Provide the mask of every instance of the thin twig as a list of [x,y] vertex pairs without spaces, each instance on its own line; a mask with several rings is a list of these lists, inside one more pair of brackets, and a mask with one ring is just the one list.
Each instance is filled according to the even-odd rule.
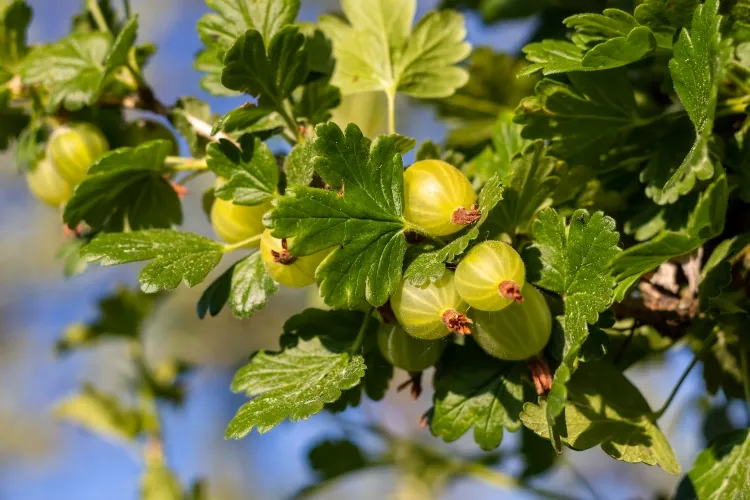
[[712,332],[705,340],[701,350],[696,354],[691,362],[685,370],[662,407],[657,411],[653,415],[655,419],[659,419],[666,411],[674,399],[677,393],[691,371],[704,354],[712,347],[716,339],[716,332]]

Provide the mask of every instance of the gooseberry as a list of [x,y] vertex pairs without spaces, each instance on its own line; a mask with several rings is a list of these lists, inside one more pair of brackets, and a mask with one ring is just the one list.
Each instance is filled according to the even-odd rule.
[[45,158],[38,163],[35,168],[26,174],[27,182],[30,190],[35,197],[44,203],[54,207],[58,207],[67,201],[71,196],[73,189],[71,185],[62,177],[49,160]]
[[[220,238],[228,243],[237,243],[261,235],[265,228],[262,221],[264,214],[272,208],[270,201],[254,206],[246,206],[236,205],[230,201],[216,199],[213,204],[210,216],[212,225],[215,232]],[[247,244],[246,248],[257,248],[260,244],[259,239]]]
[[525,266],[519,254],[510,246],[502,242],[492,240],[479,243],[463,257],[456,270],[455,276],[456,288],[461,296],[472,308],[488,311],[498,311],[515,302],[523,302],[523,296],[521,292],[525,282]]
[[500,359],[517,361],[533,358],[542,351],[550,337],[552,326],[551,313],[543,296],[532,284],[527,284],[523,289],[524,298],[523,302],[513,303],[503,310],[497,311],[484,311],[473,309],[470,314],[474,321],[473,337],[480,346],[489,354]]
[[260,242],[261,257],[269,274],[276,282],[289,287],[303,287],[315,283],[315,273],[319,265],[330,252],[330,248],[307,256],[294,256],[287,250],[293,239],[279,239],[272,236],[270,230],[264,230]]
[[393,365],[409,372],[420,372],[435,364],[439,359],[446,345],[445,340],[425,340],[414,337],[406,333],[401,326],[395,323],[380,324],[377,340],[379,348],[384,357]]
[[443,236],[452,234],[479,219],[480,214],[476,207],[477,196],[465,175],[448,163],[438,160],[423,160],[415,163],[405,170],[404,179],[405,210],[404,215],[406,220],[431,236]]
[[453,332],[461,334],[470,334],[468,324],[472,322],[464,314],[468,307],[456,291],[452,273],[446,270],[442,277],[436,281],[420,286],[414,285],[404,279],[391,298],[391,306],[399,322],[406,332],[418,338],[432,340],[444,337]]
[[47,156],[63,178],[73,185],[77,185],[84,179],[89,168],[96,161],[109,149],[107,140],[101,131],[94,125],[87,123],[77,123],[58,128],[51,136],[46,147]]

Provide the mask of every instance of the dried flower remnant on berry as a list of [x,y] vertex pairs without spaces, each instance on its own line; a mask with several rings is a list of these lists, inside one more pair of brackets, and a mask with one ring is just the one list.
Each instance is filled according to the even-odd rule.
[[474,322],[463,314],[460,313],[452,309],[445,311],[442,315],[442,321],[450,331],[463,335],[468,335],[472,333],[468,325]]

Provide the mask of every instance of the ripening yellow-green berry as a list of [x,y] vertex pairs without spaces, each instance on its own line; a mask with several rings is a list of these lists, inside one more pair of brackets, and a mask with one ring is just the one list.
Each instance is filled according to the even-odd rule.
[[479,219],[480,215],[476,206],[477,196],[465,175],[448,163],[438,160],[422,160],[413,164],[405,170],[404,177],[405,210],[404,215],[405,219],[430,235],[438,237],[452,234]]
[[[230,201],[216,199],[211,209],[210,219],[215,233],[224,241],[231,244],[238,243],[260,235],[264,230],[263,217],[272,207],[270,200],[255,206],[246,206],[236,205]],[[260,244],[259,239],[247,244],[245,248],[257,248]]]
[[279,239],[272,236],[270,230],[265,230],[261,238],[260,245],[261,256],[269,274],[276,282],[289,287],[304,287],[315,282],[315,274],[318,267],[331,250],[327,249],[308,256],[294,256],[289,252],[288,247],[294,239]]
[[486,311],[497,311],[507,307],[515,301],[523,301],[523,296],[521,291],[525,282],[525,266],[520,256],[511,246],[499,241],[490,240],[478,244],[463,257],[456,270],[456,288],[463,299],[473,308]]
[[26,174],[26,179],[30,190],[35,197],[44,203],[54,207],[58,207],[66,202],[72,194],[73,188],[59,173],[51,162],[46,159],[42,159],[35,167],[35,168]]
[[401,326],[395,323],[380,324],[377,339],[379,348],[384,357],[393,365],[410,372],[420,372],[435,364],[440,358],[447,344],[444,339],[434,340],[426,340],[420,339],[406,333]]
[[468,306],[461,298],[454,287],[453,273],[446,270],[443,276],[437,281],[420,286],[414,285],[405,280],[400,285],[392,296],[390,304],[399,322],[407,333],[421,339],[438,339],[446,336],[453,332],[461,334],[470,334],[468,324],[472,322],[464,315]]
[[54,164],[60,175],[73,185],[79,184],[85,177],[88,170],[94,162],[98,160],[109,148],[107,140],[103,134],[96,126],[86,123],[78,123],[59,127],[51,136],[47,144],[46,153],[49,160]]
[[550,338],[552,326],[551,313],[543,296],[532,284],[528,284],[523,288],[524,302],[513,303],[503,310],[491,312],[472,309],[470,313],[475,325],[473,337],[482,348],[489,354],[500,359],[518,361],[532,358],[542,351]]

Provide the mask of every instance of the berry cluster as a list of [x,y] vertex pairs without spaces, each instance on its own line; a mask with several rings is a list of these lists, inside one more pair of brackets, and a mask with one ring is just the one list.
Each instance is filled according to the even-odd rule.
[[35,167],[26,174],[27,182],[33,195],[46,204],[55,207],[63,205],[71,196],[75,187],[84,179],[89,168],[102,154],[108,151],[109,145],[103,133],[96,127],[88,123],[76,123],[57,128],[50,136],[47,143],[44,155],[37,163]]

